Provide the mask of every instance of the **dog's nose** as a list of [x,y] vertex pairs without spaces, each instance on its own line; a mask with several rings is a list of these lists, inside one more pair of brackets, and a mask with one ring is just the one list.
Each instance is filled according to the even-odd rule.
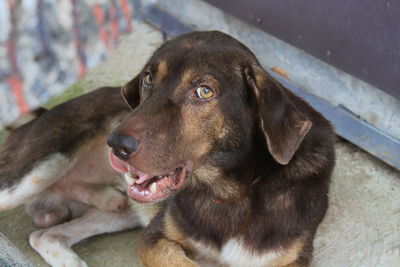
[[112,149],[114,154],[118,157],[124,160],[128,160],[130,156],[131,155],[136,151],[138,150],[139,145],[139,141],[133,137],[132,136],[119,134],[119,133],[114,131],[109,135],[107,139],[107,143]]

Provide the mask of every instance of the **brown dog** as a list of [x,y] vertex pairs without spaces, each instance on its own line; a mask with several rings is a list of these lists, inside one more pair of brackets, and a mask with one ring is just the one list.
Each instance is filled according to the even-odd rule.
[[[30,238],[31,245],[52,265],[86,265],[69,247],[73,244],[91,235],[147,225],[138,251],[143,266],[196,266],[201,263],[216,266],[306,266],[311,261],[313,240],[317,227],[327,211],[329,179],[334,165],[333,132],[329,122],[302,100],[286,89],[265,72],[253,54],[242,44],[228,35],[218,32],[196,32],[183,35],[167,42],[157,50],[139,75],[122,88],[123,97],[133,111],[129,111],[119,94],[119,88],[103,88],[65,103],[49,111],[12,133],[0,152],[0,209],[6,209],[28,202],[27,209],[37,225],[51,228],[33,233]],[[137,202],[128,201],[123,192],[127,189],[128,196]],[[105,146],[106,136],[115,128],[106,140],[112,150]],[[119,172],[126,178],[121,180]],[[107,163],[109,157],[112,167]]]

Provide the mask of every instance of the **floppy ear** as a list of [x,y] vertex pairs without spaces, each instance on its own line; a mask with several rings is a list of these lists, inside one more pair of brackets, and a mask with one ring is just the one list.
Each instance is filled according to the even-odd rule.
[[138,74],[137,76],[121,88],[121,92],[124,99],[127,104],[133,109],[134,109],[139,105],[140,99],[139,88],[140,90],[139,82],[140,84],[140,77]]
[[305,136],[312,126],[312,122],[297,109],[295,105],[295,97],[277,81],[258,65],[254,67],[245,69],[245,73],[249,87],[251,88],[256,99],[261,129],[266,138],[269,152],[277,162],[283,165],[288,164]]

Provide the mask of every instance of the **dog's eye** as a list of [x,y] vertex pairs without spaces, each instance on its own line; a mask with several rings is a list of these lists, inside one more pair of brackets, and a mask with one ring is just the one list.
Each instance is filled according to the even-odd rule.
[[211,89],[205,86],[201,86],[196,89],[197,96],[201,99],[208,99],[214,96],[214,91]]
[[143,84],[147,86],[151,86],[152,84],[152,78],[150,74],[146,74],[143,79]]

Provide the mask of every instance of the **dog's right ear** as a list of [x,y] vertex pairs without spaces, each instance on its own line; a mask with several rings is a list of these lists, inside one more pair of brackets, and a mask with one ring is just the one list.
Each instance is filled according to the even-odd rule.
[[140,75],[137,75],[137,76],[121,88],[122,95],[126,103],[133,109],[134,109],[139,105],[140,101],[140,96],[139,92],[140,86]]

